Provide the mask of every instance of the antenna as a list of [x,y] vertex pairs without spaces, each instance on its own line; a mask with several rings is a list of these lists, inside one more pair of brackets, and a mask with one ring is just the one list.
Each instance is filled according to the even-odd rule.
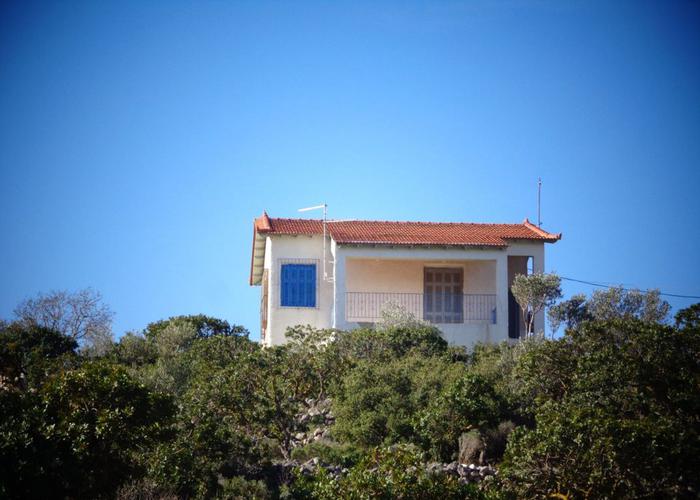
[[542,184],[541,177],[538,177],[538,186],[537,207],[537,218],[538,224],[537,222],[538,227],[541,227],[542,223],[541,218],[541,188]]
[[299,212],[305,212],[314,210],[323,209],[323,223],[322,221],[323,229],[323,260],[322,264],[323,276],[324,281],[333,281],[328,277],[326,265],[327,258],[327,249],[326,245],[327,235],[327,205],[325,202],[324,204],[298,209]]

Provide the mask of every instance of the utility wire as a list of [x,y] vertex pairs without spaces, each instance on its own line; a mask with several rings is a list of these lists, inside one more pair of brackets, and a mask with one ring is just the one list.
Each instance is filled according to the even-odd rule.
[[[608,285],[581,280],[565,277],[561,277],[561,279],[574,282],[586,284],[599,287],[610,288],[619,288],[613,285]],[[682,298],[696,299],[700,299],[700,296],[690,295],[685,295],[669,293],[659,292],[659,295],[671,297]],[[632,289],[623,287],[620,287],[622,290],[629,291]]]

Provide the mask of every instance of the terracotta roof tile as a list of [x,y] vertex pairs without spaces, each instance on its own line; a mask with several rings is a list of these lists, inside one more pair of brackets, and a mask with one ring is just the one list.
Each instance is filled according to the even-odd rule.
[[[366,221],[355,221],[327,222],[327,230],[335,241],[341,244],[431,245],[482,246],[493,246],[502,247],[507,245],[509,240],[531,240],[549,242],[555,242],[561,238],[561,234],[551,234],[525,220],[522,224],[449,223],[423,222]],[[295,219],[269,218],[266,213],[255,222],[256,230],[261,233],[272,234],[302,235],[323,234],[323,220],[311,219]]]

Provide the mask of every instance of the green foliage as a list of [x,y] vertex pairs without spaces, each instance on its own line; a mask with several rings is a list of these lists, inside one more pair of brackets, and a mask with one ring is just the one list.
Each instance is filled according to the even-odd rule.
[[259,349],[258,344],[249,340],[245,329],[237,326],[231,327],[227,322],[201,315],[196,316],[180,316],[151,324],[147,327],[144,337],[133,335],[126,335],[115,348],[113,354],[118,361],[134,368],[134,373],[153,389],[168,392],[178,397],[186,392],[197,371],[205,371],[225,366],[235,360],[241,351],[249,352]]
[[692,328],[696,329],[700,328],[700,303],[697,303],[679,311],[674,317],[676,326],[681,329],[688,329]]
[[576,294],[569,299],[556,304],[549,307],[547,313],[552,332],[556,332],[563,323],[570,327],[575,327],[584,321],[593,319],[587,305],[587,298],[585,294]]
[[14,471],[3,484],[1,492],[9,496],[94,497],[112,494],[125,479],[137,471],[138,454],[162,437],[173,411],[169,398],[150,392],[130,377],[123,368],[96,362],[88,362],[79,368],[59,372],[49,378],[36,392],[8,393],[2,391],[2,422],[0,426],[0,454],[4,471]]
[[461,435],[472,429],[483,429],[494,426],[506,416],[505,402],[501,399],[493,386],[484,377],[471,373],[467,373],[458,379],[444,387],[437,397],[432,398],[427,407],[418,414],[416,427],[422,443],[435,459],[446,461],[455,460],[458,449],[458,442]]
[[47,372],[58,367],[57,358],[74,355],[77,348],[77,342],[72,338],[55,331],[32,324],[28,325],[16,322],[8,324],[0,323],[0,389],[5,385],[25,389],[29,387],[35,387],[47,376]]
[[305,371],[309,380],[313,386],[308,389],[316,400],[324,399],[331,387],[337,383],[350,365],[350,359],[338,346],[336,342],[339,332],[331,329],[315,329],[309,326],[298,326],[287,330],[286,335],[288,342],[286,349],[289,362],[295,364],[299,370]]
[[375,446],[380,444],[407,441],[415,438],[414,423],[419,412],[425,408],[433,396],[441,390],[444,385],[457,378],[465,370],[462,365],[455,364],[443,357],[425,357],[415,352],[402,358],[397,358],[384,363],[362,361],[348,373],[334,398],[334,409],[336,417],[334,435],[361,446]]
[[574,295],[572,298],[550,307],[548,314],[552,330],[557,331],[562,324],[570,328],[576,327],[585,321],[605,321],[617,319],[636,319],[648,322],[666,322],[670,308],[669,303],[662,299],[659,290],[642,291],[638,290],[626,290],[620,286],[607,289],[594,291],[590,298],[582,294]]
[[525,423],[529,421],[523,407],[527,401],[522,401],[522,380],[515,372],[523,356],[530,350],[540,344],[539,339],[524,339],[515,344],[505,342],[498,344],[476,344],[469,360],[469,371],[484,378],[491,385],[497,396],[509,411],[507,417],[518,423]]
[[447,500],[451,499],[484,498],[475,486],[461,484],[456,477],[449,475],[433,474],[426,471],[421,454],[411,447],[396,446],[389,448],[379,448],[372,450],[344,476],[336,480],[322,468],[312,477],[300,476],[295,483],[293,492],[295,497],[321,500],[342,498],[351,499],[429,499],[438,498]]
[[333,348],[339,351],[339,355],[354,361],[363,360],[385,360],[390,358],[401,357],[413,352],[425,356],[443,355],[448,351],[448,344],[442,337],[440,330],[433,326],[421,324],[415,327],[395,326],[380,330],[363,328],[345,332],[338,332]]
[[533,403],[536,421],[535,429],[517,429],[507,450],[503,469],[506,486],[520,497],[543,496],[554,493],[570,494],[576,497],[596,496],[609,498],[647,496],[678,497],[699,491],[697,472],[700,468],[700,367],[698,360],[700,349],[700,331],[682,331],[656,323],[647,323],[631,319],[617,320],[608,322],[588,322],[568,331],[564,339],[543,343],[523,356],[519,373]]
[[149,364],[155,363],[158,356],[158,350],[156,344],[147,340],[144,336],[132,332],[128,332],[120,338],[118,342],[114,344],[108,355],[111,359],[120,364],[133,368],[137,368]]
[[350,467],[359,461],[362,455],[361,449],[351,444],[346,443],[324,442],[313,442],[301,447],[295,448],[292,453],[292,458],[301,461],[306,461],[317,456],[321,462],[340,465],[344,467]]
[[146,327],[145,336],[148,339],[154,339],[160,336],[163,332],[169,328],[178,327],[186,329],[192,329],[194,332],[194,338],[208,338],[216,336],[248,336],[248,332],[244,327],[237,325],[230,325],[227,321],[199,314],[201,315],[177,316],[151,323]]
[[[556,493],[577,497],[691,497],[700,489],[696,472],[700,467],[700,336],[698,304],[676,314],[676,327],[657,323],[665,317],[663,302],[609,294],[562,306],[570,325],[564,337],[556,341],[530,339],[516,344],[476,345],[471,353],[448,347],[435,327],[396,314],[377,328],[344,332],[298,327],[289,330],[286,346],[264,349],[248,339],[243,329],[207,316],[181,316],[150,324],[143,335],[127,334],[98,361],[90,360],[66,336],[31,325],[0,323],[0,497],[255,498],[482,498],[502,491],[516,498],[545,497]],[[447,462],[453,459],[496,462],[506,452],[496,485],[478,488],[461,485],[454,476],[429,474],[423,462],[429,457]],[[301,460],[319,456],[322,461],[351,469],[337,480],[322,469],[311,476],[299,473],[291,483],[278,461],[291,457]],[[309,418],[309,409],[331,404],[336,421],[324,439],[296,448],[296,435],[326,423]],[[590,311],[615,317],[615,321],[597,322]]]
[[555,274],[535,273],[530,275],[524,275],[520,274],[515,276],[511,289],[512,293],[522,310],[527,329],[528,335],[535,333],[533,330],[535,315],[552,305],[556,299],[560,298],[562,294],[561,289],[561,279]]
[[237,476],[232,478],[223,480],[221,492],[219,496],[226,499],[233,500],[266,500],[272,498],[272,494],[268,489],[264,481],[258,480],[249,480],[241,476]]

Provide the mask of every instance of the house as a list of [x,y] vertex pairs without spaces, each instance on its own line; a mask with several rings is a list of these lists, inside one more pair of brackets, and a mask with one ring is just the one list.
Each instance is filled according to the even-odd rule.
[[[389,304],[399,305],[417,317],[436,325],[450,344],[470,346],[477,342],[495,342],[518,338],[525,332],[520,310],[510,291],[514,275],[544,271],[545,243],[557,242],[562,235],[547,232],[526,220],[519,224],[452,223],[373,221],[331,221],[304,219],[271,218],[265,213],[254,221],[250,284],[261,287],[261,338],[265,346],[283,344],[287,327],[307,324],[317,328],[349,329],[373,324],[381,318],[383,309]],[[544,329],[544,318],[541,312],[535,321],[535,330]]]

